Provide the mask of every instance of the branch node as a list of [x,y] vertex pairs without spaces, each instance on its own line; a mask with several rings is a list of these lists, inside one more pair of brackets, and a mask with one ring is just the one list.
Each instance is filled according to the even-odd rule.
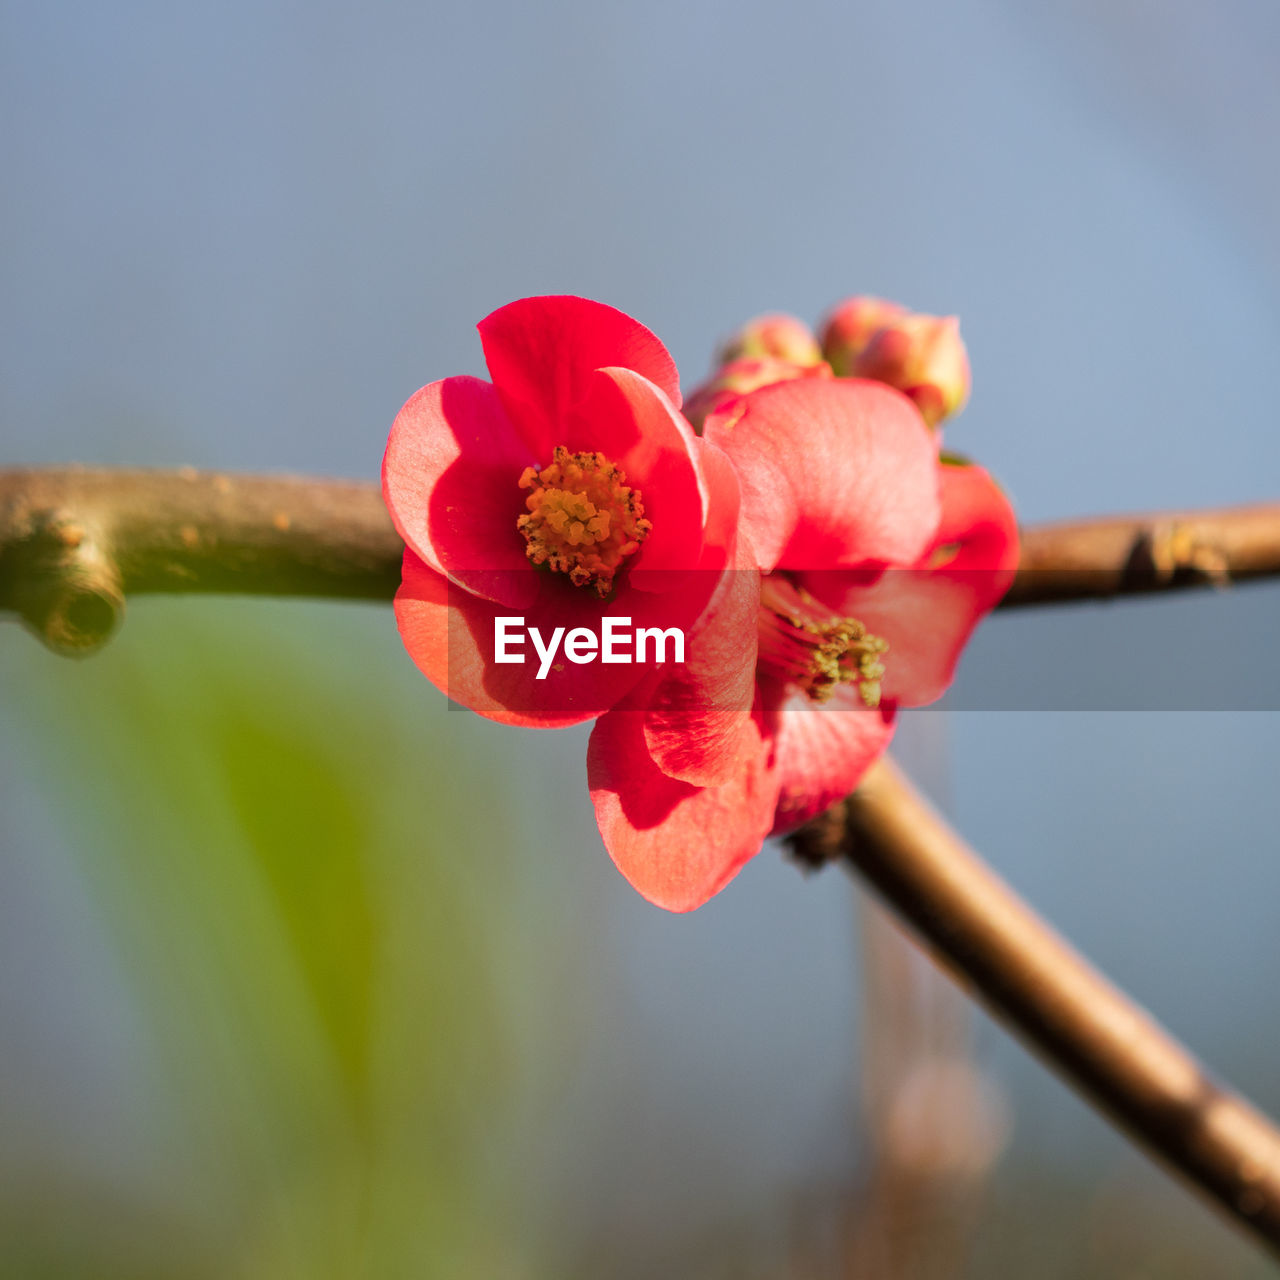
[[54,508],[25,512],[24,535],[4,548],[0,558],[0,598],[11,604],[31,630],[55,653],[76,657],[89,655],[103,646],[118,627],[124,611],[124,594],[117,566],[101,540],[64,511]]
[[1200,533],[1190,524],[1177,521],[1157,523],[1139,531],[1123,571],[1122,582],[1131,590],[1145,591],[1192,583],[1207,583],[1224,588],[1231,583],[1231,561],[1224,548]]
[[849,805],[854,802],[852,797],[838,802],[785,837],[784,842],[791,859],[807,872],[816,872],[830,863],[838,861],[847,856],[849,833]]

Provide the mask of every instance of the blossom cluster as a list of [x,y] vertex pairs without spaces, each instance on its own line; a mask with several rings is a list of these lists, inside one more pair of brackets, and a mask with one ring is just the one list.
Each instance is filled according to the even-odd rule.
[[[769,836],[799,825],[850,791],[891,740],[898,709],[930,703],[946,690],[968,636],[1007,588],[1019,554],[1013,510],[984,469],[942,454],[938,425],[967,399],[970,370],[955,320],[921,316],[878,299],[854,298],[832,312],[818,337],[792,317],[762,316],[722,348],[714,375],[683,404],[675,365],[657,336],[618,310],[579,297],[544,297],[512,302],[478,325],[491,381],[453,376],[412,395],[392,427],[383,467],[383,496],[406,547],[395,615],[406,649],[423,673],[452,699],[497,722],[551,728],[593,720],[586,770],[599,830],[616,865],[642,895],[671,911],[693,910],[723,888]],[[688,636],[677,661],[655,646],[649,660],[515,662],[493,642],[515,618],[533,635],[600,634],[616,624]]]

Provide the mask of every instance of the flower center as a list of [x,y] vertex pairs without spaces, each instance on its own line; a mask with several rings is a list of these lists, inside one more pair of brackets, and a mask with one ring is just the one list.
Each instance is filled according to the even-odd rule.
[[855,683],[863,703],[869,708],[879,707],[884,666],[881,659],[889,647],[885,639],[870,633],[860,621],[835,614],[783,574],[776,573],[764,578],[759,619],[759,666],[779,680],[797,684],[813,702],[827,701],[840,683]]
[[517,526],[527,543],[526,554],[531,562],[568,575],[574,586],[593,586],[600,599],[609,597],[615,576],[626,558],[634,554],[651,531],[651,522],[645,519],[640,492],[625,485],[625,473],[598,452],[570,453],[566,446],[555,446],[552,463],[542,468],[526,467],[519,480],[520,488],[530,490],[526,501],[527,513],[518,517]]

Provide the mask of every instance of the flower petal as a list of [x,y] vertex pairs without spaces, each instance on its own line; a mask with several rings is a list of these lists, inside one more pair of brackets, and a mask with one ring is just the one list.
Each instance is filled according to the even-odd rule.
[[1016,515],[1004,493],[985,469],[973,463],[958,464],[939,463],[942,511],[938,529],[927,559],[930,567],[977,572],[987,575],[989,590],[996,594],[992,607],[1009,587],[1018,564],[1020,548]]
[[633,370],[657,385],[677,408],[681,400],[675,364],[659,339],[639,322],[609,306],[571,295],[520,299],[490,314],[478,326],[491,378],[529,448],[544,462],[549,460],[570,409],[583,397],[589,377],[599,367],[618,366]]
[[[502,723],[539,727],[561,727],[592,719],[618,703],[653,668],[634,664],[574,663],[565,659],[563,639],[544,679],[537,678],[541,662],[529,639],[508,651],[523,654],[524,662],[500,663],[495,662],[495,619],[512,616],[509,607],[476,597],[437,573],[406,547],[402,570],[402,583],[395,600],[395,617],[406,648],[421,671],[448,697],[486,717]],[[575,625],[585,625],[599,634],[599,604],[579,592],[529,615],[527,624],[539,627],[546,644],[555,627],[564,626],[566,635]]]
[[772,821],[776,789],[765,768],[758,729],[749,721],[752,740],[741,769],[718,787],[698,787],[668,777],[654,764],[645,747],[641,714],[617,710],[599,719],[588,746],[588,776],[599,829],[616,867],[647,900],[674,912],[692,911],[720,891],[760,849]]
[[[747,574],[729,574],[723,579],[727,591],[711,606],[709,626],[700,625],[689,638],[689,662],[664,668],[637,686],[618,706],[642,717],[646,750],[660,769],[670,777],[701,786],[719,784],[742,767],[746,726],[751,719],[754,694],[755,631],[754,621],[760,590],[751,587]],[[753,624],[745,633],[737,623],[745,612],[737,604],[744,601],[750,608]]]
[[[666,589],[665,574],[654,579],[654,571],[699,569],[708,496],[701,471],[697,436],[656,385],[626,368],[600,368],[583,379],[583,396],[562,427],[563,442],[573,451],[598,450],[625,473],[627,485],[638,491],[652,529],[628,572],[637,589]],[[725,497],[737,503],[736,482]]]
[[743,397],[729,414],[712,416],[706,424],[704,436],[724,449],[736,466],[742,488],[743,523],[764,569],[841,567],[870,563],[912,563],[928,548],[940,517],[935,442],[913,405],[898,392],[879,384],[855,379],[806,379],[769,386]]
[[934,544],[915,568],[887,570],[871,585],[852,573],[816,572],[798,575],[803,586],[837,614],[855,618],[888,642],[882,690],[883,699],[906,706],[925,706],[941,697],[953,680],[958,661],[976,626],[1005,593],[1016,571],[1019,551],[1016,518],[1006,498],[982,467],[939,464],[943,513]]
[[537,594],[537,581],[516,522],[525,507],[518,479],[533,457],[513,427],[492,385],[476,378],[454,377],[420,388],[402,408],[392,427],[382,468],[383,496],[398,532],[424,562],[478,594],[520,608]]
[[778,695],[763,719],[765,731],[772,739],[772,772],[779,791],[773,833],[787,831],[817,815],[855,788],[868,767],[886,750],[895,728],[892,714],[863,707],[853,686],[841,686],[826,703],[814,703],[796,689]]
[[754,699],[760,601],[760,574],[749,565],[754,555],[743,538],[736,565],[723,574],[712,599],[689,635],[687,664],[670,667],[658,683],[638,686],[626,705],[643,707],[646,746],[656,764],[670,776],[702,786],[723,782],[740,764],[744,726],[750,718]]
[[699,616],[689,624],[686,663],[668,665],[635,688],[622,705],[645,713],[645,743],[656,764],[669,776],[703,786],[724,781],[740,764],[744,723],[750,719],[755,693],[760,578],[750,546],[738,534],[738,495],[736,474],[726,456],[714,446],[696,439],[712,501],[710,519],[704,532],[703,557],[699,570],[684,574],[650,571],[646,578],[652,587],[667,586],[663,600],[691,596],[700,601]]

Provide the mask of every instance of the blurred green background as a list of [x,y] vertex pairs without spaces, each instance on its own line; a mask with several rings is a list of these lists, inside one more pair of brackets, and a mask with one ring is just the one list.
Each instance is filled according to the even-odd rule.
[[[835,872],[808,881],[770,848],[722,896],[688,919],[648,908],[608,865],[584,793],[585,732],[520,733],[448,708],[406,660],[385,607],[207,600],[139,600],[111,647],[84,664],[54,658],[14,624],[0,628],[0,1276],[649,1280],[653,1277],[1168,1279],[1266,1275],[1260,1257],[980,1018],[972,1029]],[[1279,20],[1269,0],[904,4],[433,5],[0,3],[0,463],[175,464],[374,477],[394,412],[423,381],[482,368],[473,322],[514,296],[577,291],[627,309],[667,340],[689,386],[704,374],[715,339],[757,311],[784,308],[811,319],[847,293],[866,290],[962,317],[975,367],[975,399],[947,439],[997,472],[1029,521],[1118,509],[1276,498],[1280,453],[1269,402],[1280,342]],[[995,619],[975,642],[950,711],[919,714],[901,733],[902,755],[972,840],[1038,907],[1220,1071],[1279,1112],[1276,1038],[1280,588]]]

